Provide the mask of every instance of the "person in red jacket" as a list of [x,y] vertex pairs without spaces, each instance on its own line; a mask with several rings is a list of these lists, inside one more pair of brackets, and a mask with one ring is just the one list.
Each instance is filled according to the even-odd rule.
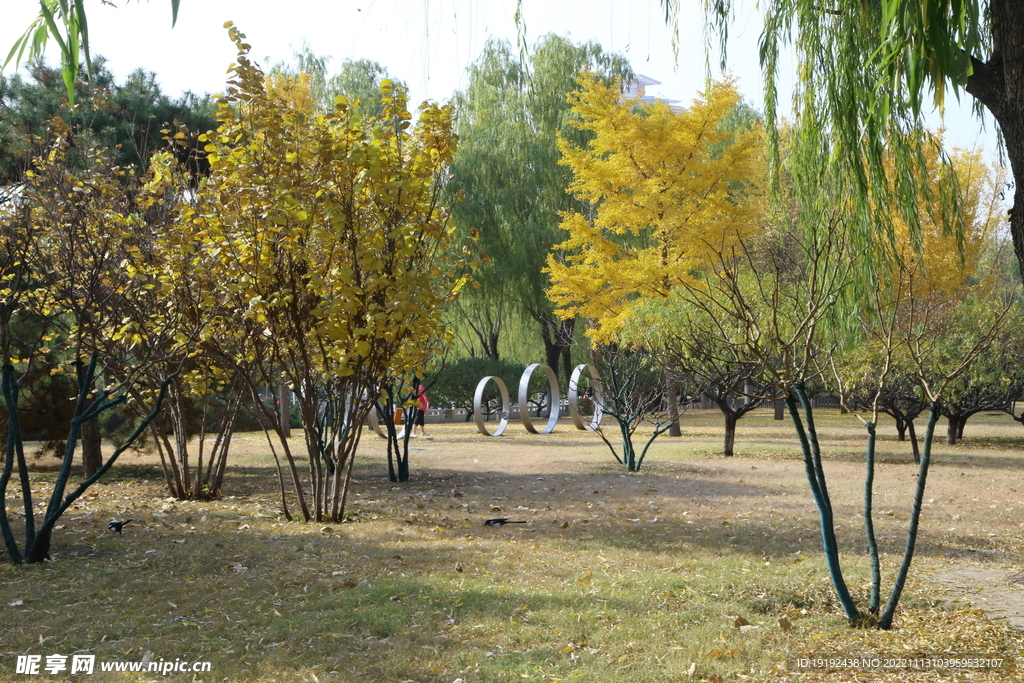
[[425,414],[429,407],[429,399],[427,395],[425,387],[421,384],[417,389],[416,399],[420,406],[414,410],[413,418],[412,435],[416,435],[415,429],[418,425],[420,429],[420,436],[430,438],[425,430]]

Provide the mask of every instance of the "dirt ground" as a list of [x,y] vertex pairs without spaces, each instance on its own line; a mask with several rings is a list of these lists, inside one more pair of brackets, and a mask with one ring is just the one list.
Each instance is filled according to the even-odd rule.
[[[54,538],[53,564],[21,570],[0,562],[0,601],[4,663],[39,645],[94,651],[105,658],[202,649],[231,680],[356,680],[338,672],[355,671],[382,683],[436,670],[427,680],[448,683],[480,669],[491,672],[472,680],[515,680],[543,663],[564,680],[579,666],[583,680],[647,680],[666,665],[681,676],[698,666],[705,680],[774,671],[754,680],[841,680],[786,669],[793,653],[902,651],[1019,653],[1019,634],[998,621],[1021,625],[1021,589],[1014,578],[1024,569],[1024,469],[1024,428],[1005,416],[985,415],[968,423],[965,442],[952,447],[936,442],[914,562],[893,633],[845,628],[821,555],[821,531],[790,424],[761,409],[739,421],[735,457],[721,457],[722,416],[714,411],[691,411],[682,417],[683,437],[656,441],[638,473],[628,474],[594,433],[577,431],[564,419],[550,436],[529,434],[516,422],[498,439],[479,434],[473,424],[427,425],[432,437],[411,440],[411,481],[388,482],[385,443],[367,430],[360,445],[347,510],[352,524],[303,524],[283,519],[270,452],[263,434],[237,434],[222,497],[212,502],[168,499],[156,457],[129,453],[63,517]],[[855,418],[821,410],[817,415],[844,570],[851,590],[862,605],[869,587],[862,516],[865,431]],[[882,557],[882,589],[888,591],[899,563],[918,472],[908,443],[897,441],[891,424],[881,425],[873,514]],[[76,608],[103,620],[105,642],[65,627]],[[649,657],[632,647],[645,628],[686,637],[667,637]],[[45,455],[32,461],[44,490],[56,462]],[[106,530],[110,519],[135,519],[123,537]],[[525,524],[488,528],[483,520],[501,516]],[[57,611],[51,596],[70,592],[75,599]],[[534,603],[536,625],[519,617],[527,603]],[[324,622],[348,645],[321,638]],[[593,637],[584,659],[572,647]],[[409,656],[396,659],[386,653],[401,645]],[[302,437],[296,429],[292,450],[302,452]],[[1001,680],[994,670],[977,680]],[[717,657],[738,651],[735,662]]]
[[[669,534],[677,523],[703,532],[697,542],[747,545],[768,555],[804,555],[822,552],[816,513],[789,421],[775,422],[769,410],[757,410],[739,422],[736,456],[727,459],[718,454],[722,418],[714,411],[692,411],[682,417],[683,438],[657,440],[638,474],[627,474],[594,434],[575,430],[565,419],[551,435],[533,435],[513,421],[503,437],[487,438],[472,425],[430,425],[431,439],[412,439],[412,477],[463,476],[472,482],[466,517],[517,515],[526,519],[542,518],[555,511],[568,522],[598,524],[607,519],[626,517],[638,525],[661,521]],[[913,572],[919,591],[973,607],[1024,630],[1024,464],[1024,429],[1005,415],[979,415],[968,424],[965,441],[952,447],[944,444],[944,426],[940,424],[935,442]],[[819,427],[825,435],[822,444],[841,546],[848,558],[864,555],[862,523],[864,429],[853,416],[819,410]],[[883,582],[890,582],[902,553],[918,467],[913,463],[909,443],[897,441],[893,424],[881,422],[874,504],[876,532],[883,555]],[[367,432],[360,455],[369,462],[382,460],[384,441]]]
[[[430,522],[409,503],[440,495],[455,497],[462,525],[475,526],[490,517],[506,517],[531,522],[518,530],[527,534],[548,525],[601,526],[626,523],[657,537],[708,549],[727,546],[772,560],[809,557],[822,552],[818,519],[789,421],[774,421],[770,409],[752,412],[739,422],[735,457],[720,456],[721,416],[715,411],[691,411],[682,417],[682,438],[661,437],[652,447],[639,473],[628,474],[594,433],[578,431],[564,418],[549,435],[528,434],[519,422],[511,422],[503,437],[482,436],[473,423],[427,425],[431,437],[411,439],[411,482],[396,486],[387,481],[385,442],[366,429],[361,444],[349,510],[352,515],[379,520],[407,516],[410,523]],[[912,574],[913,590],[969,605],[1024,629],[1024,478],[1024,428],[1006,416],[983,415],[967,423],[966,440],[952,447],[936,439]],[[817,418],[843,557],[862,562],[864,554],[862,517],[865,431],[855,417],[820,410]],[[918,468],[912,461],[909,443],[897,441],[892,423],[880,424],[874,505],[876,532],[883,557],[883,584],[889,585],[902,553]],[[231,468],[266,467],[271,463],[263,434],[249,433],[234,437]],[[258,496],[264,509],[277,505],[271,477],[239,478],[229,471],[223,494],[234,497]],[[144,466],[158,463],[152,455],[127,454],[121,464]],[[302,450],[300,434],[292,438],[296,453]]]

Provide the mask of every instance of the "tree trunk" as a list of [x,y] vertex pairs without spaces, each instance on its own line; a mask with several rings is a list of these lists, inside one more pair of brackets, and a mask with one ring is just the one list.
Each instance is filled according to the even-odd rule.
[[88,478],[97,472],[103,463],[101,447],[101,438],[99,418],[97,417],[82,424],[81,438],[83,473],[83,478]]
[[541,327],[541,335],[545,349],[545,362],[557,375],[560,369],[565,375],[564,381],[566,387],[571,377],[571,351],[575,319],[561,320],[551,314],[533,315]]
[[774,420],[779,421],[784,420],[785,416],[785,401],[782,399],[778,399],[774,401]]
[[906,424],[912,446],[912,450],[915,463],[919,464],[921,458],[918,439],[917,438],[913,420],[907,419]]
[[946,441],[947,445],[955,445],[957,442],[960,429],[959,418],[953,417],[948,417],[948,421]]
[[628,472],[634,472],[639,469],[632,440],[632,436],[629,431],[628,426],[620,420],[619,425],[623,443],[623,461],[626,466]]
[[669,431],[669,437],[681,437],[681,429],[679,423],[679,401],[676,383],[677,379],[676,373],[672,367],[668,366],[666,369],[666,390],[668,418],[671,424]]
[[957,439],[962,441],[963,437],[964,429],[968,417],[965,416],[958,421],[957,432]]
[[732,412],[727,412],[723,411],[725,416],[725,433],[723,451],[723,456],[733,456],[734,452],[734,446],[737,420],[737,416]]
[[894,411],[893,415],[898,433],[898,441],[905,441],[906,439],[907,423],[899,412]]
[[[82,451],[83,474],[85,479],[91,476],[102,466],[101,439],[98,418],[87,422],[82,425],[80,435],[80,440]],[[89,400],[96,398],[91,387],[82,387],[83,383],[88,381],[87,374],[87,364],[80,362],[76,362],[76,375],[79,385],[79,391],[86,391]]]
[[990,60],[986,63],[972,57],[973,74],[967,79],[966,90],[986,107],[998,122],[1015,182],[1014,202],[1010,212],[1010,232],[1022,279],[1024,279],[1024,4],[1016,0],[992,0],[989,4],[992,47]]
[[279,418],[281,422],[281,429],[285,438],[290,438],[291,434],[290,430],[291,414],[291,402],[290,398],[291,392],[286,382],[282,380],[279,384],[278,388],[279,406]]

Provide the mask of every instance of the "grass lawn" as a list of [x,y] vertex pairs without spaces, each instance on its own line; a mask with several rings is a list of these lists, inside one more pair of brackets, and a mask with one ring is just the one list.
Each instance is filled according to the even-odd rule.
[[[850,629],[837,605],[822,557],[817,518],[789,422],[773,422],[771,410],[759,409],[740,421],[734,458],[718,456],[722,425],[715,411],[694,411],[682,416],[684,437],[657,441],[639,474],[626,474],[593,434],[575,431],[566,420],[549,436],[532,435],[511,423],[506,437],[485,438],[471,425],[429,425],[433,439],[413,439],[412,481],[398,486],[387,481],[383,441],[364,433],[349,505],[351,521],[341,525],[287,523],[280,513],[275,471],[262,434],[243,434],[236,440],[222,500],[188,503],[168,498],[158,463],[151,454],[128,455],[64,517],[55,534],[53,562],[19,568],[0,560],[0,681],[52,680],[361,681],[376,683],[486,683],[508,681],[578,681],[588,683],[655,681],[1023,680],[1024,634],[966,604],[955,602],[933,575],[964,567],[1020,569],[1024,520],[1024,428],[1004,416],[979,416],[967,424],[965,442],[952,447],[937,442],[915,561],[893,632]],[[860,603],[866,601],[868,576],[861,517],[864,431],[853,418],[822,409],[818,417],[847,579]],[[883,590],[887,593],[899,561],[917,468],[891,424],[882,424],[876,484],[876,528],[883,554]],[[888,655],[890,659],[979,656],[1005,659],[1001,669],[797,668],[800,657]],[[16,674],[17,656],[95,654],[95,674]],[[210,661],[208,674],[101,673],[100,661]],[[38,491],[47,493],[54,460],[33,460]],[[495,529],[482,525],[491,516],[528,521]],[[121,536],[105,530],[109,520],[134,518]],[[9,487],[8,515],[21,511]]]

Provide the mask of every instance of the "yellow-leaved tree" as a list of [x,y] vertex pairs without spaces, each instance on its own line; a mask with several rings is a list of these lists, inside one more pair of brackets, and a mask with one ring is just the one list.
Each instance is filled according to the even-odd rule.
[[219,129],[204,138],[212,175],[200,187],[195,206],[183,209],[183,217],[205,242],[203,265],[232,314],[219,318],[221,338],[230,343],[239,368],[263,368],[261,381],[276,384],[275,373],[283,371],[296,396],[302,420],[311,478],[307,489],[301,481],[285,439],[280,439],[291,467],[293,484],[304,519],[341,521],[352,460],[365,418],[383,378],[423,365],[426,341],[444,334],[439,307],[458,293],[463,281],[464,253],[453,246],[447,211],[438,202],[437,180],[454,153],[451,106],[423,105],[414,130],[403,91],[386,81],[381,85],[384,113],[372,126],[360,120],[344,97],[323,115],[304,105],[303,81],[267,85],[263,72],[248,59],[244,36],[228,24],[239,53],[227,94],[219,103]]
[[[944,184],[951,184],[954,180],[951,169],[960,188],[961,197],[958,216],[943,218],[944,205],[919,207],[919,228],[915,233],[900,218],[894,221],[893,244],[896,250],[892,278],[913,279],[903,289],[912,288],[917,297],[939,297],[952,301],[964,294],[964,288],[980,286],[989,287],[997,284],[978,274],[986,245],[990,244],[1005,221],[1005,209],[1000,199],[1006,176],[1005,169],[986,163],[983,149],[955,149],[950,152],[948,168],[939,163],[940,134],[936,143],[926,151],[926,183],[931,186],[934,196],[941,196]],[[963,226],[958,235],[943,227],[955,222]]]
[[648,107],[621,101],[618,88],[585,74],[580,80],[581,90],[571,97],[578,127],[596,134],[587,148],[576,148],[562,141],[560,148],[575,177],[570,189],[581,202],[582,210],[564,214],[561,225],[570,236],[556,248],[568,253],[564,262],[548,257],[552,284],[548,292],[563,317],[581,316],[593,322],[587,334],[597,342],[611,342],[628,319],[629,308],[646,298],[666,296],[680,281],[690,281],[690,272],[711,249],[719,250],[756,228],[762,207],[759,190],[764,176],[763,139],[760,127],[729,127],[727,117],[741,101],[732,82],[715,82],[685,110],[678,111],[661,102]]
[[[638,454],[631,437],[646,416],[657,415],[649,390],[636,395],[633,388],[652,384],[656,374],[666,367],[642,348],[623,343],[622,332],[629,327],[632,312],[645,301],[667,297],[679,285],[695,282],[694,273],[710,254],[726,251],[759,227],[763,204],[760,191],[765,173],[763,132],[731,82],[714,82],[683,111],[659,102],[650,107],[621,101],[619,88],[585,73],[580,80],[581,89],[570,98],[578,127],[593,133],[593,139],[583,149],[561,141],[560,147],[574,177],[570,190],[582,205],[579,211],[564,213],[561,226],[570,236],[556,248],[565,253],[564,260],[549,255],[547,267],[553,283],[547,292],[562,317],[582,316],[587,322],[587,334],[598,347],[592,355],[605,382],[602,411],[617,423],[622,440],[622,457],[605,437],[606,444],[629,471],[638,470],[653,439],[669,428],[674,419],[655,419],[653,434]],[[677,386],[671,371],[663,380],[670,396]]]

